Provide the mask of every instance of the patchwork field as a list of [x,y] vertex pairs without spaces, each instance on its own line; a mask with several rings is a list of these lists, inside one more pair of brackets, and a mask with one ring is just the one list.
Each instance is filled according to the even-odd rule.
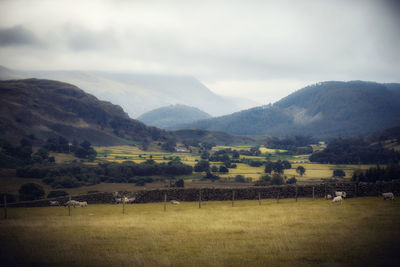
[[26,266],[220,266],[400,266],[400,202],[384,201],[378,198],[352,198],[344,201],[343,205],[334,205],[324,200],[301,199],[296,203],[294,199],[283,199],[278,205],[275,200],[263,200],[261,207],[257,201],[237,201],[233,208],[230,202],[204,202],[201,210],[195,202],[185,203],[175,206],[169,204],[165,213],[161,203],[126,205],[126,215],[122,214],[122,205],[90,205],[86,208],[72,208],[72,217],[68,216],[67,208],[61,207],[33,208],[14,208],[8,210],[9,220],[0,220],[0,260],[3,265]]
[[[344,165],[322,164],[315,164],[307,163],[309,155],[291,156],[276,154],[276,150],[260,147],[261,152],[265,154],[270,154],[269,158],[273,161],[278,159],[287,160],[292,163],[292,169],[286,170],[284,174],[290,177],[295,176],[300,183],[318,182],[322,182],[323,179],[332,178],[333,170],[338,169],[343,169],[347,175],[343,179],[350,179],[354,171],[359,168],[363,170],[367,169],[375,165]],[[174,157],[180,157],[183,163],[193,166],[200,160],[200,156],[196,154],[186,153],[171,153],[152,151],[141,151],[138,147],[128,146],[116,146],[114,147],[97,147],[95,148],[98,153],[98,160],[105,160],[118,162],[122,162],[128,160],[139,163],[149,159],[153,159],[157,162],[167,162]],[[229,169],[229,173],[225,174],[217,174],[222,178],[233,178],[237,175],[242,175],[248,178],[252,178],[254,182],[259,179],[264,173],[264,167],[252,167],[246,164],[238,163],[236,169]],[[245,150],[249,150],[252,146],[215,146],[211,152],[223,149]],[[267,156],[245,156],[241,155],[240,157],[254,160],[265,161]],[[301,165],[306,168],[306,172],[302,177],[296,173],[296,168]],[[210,162],[210,165],[220,166],[222,162]]]

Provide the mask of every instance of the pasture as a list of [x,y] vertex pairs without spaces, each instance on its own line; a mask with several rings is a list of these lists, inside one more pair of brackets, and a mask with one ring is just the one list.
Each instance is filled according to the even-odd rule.
[[230,202],[204,202],[200,210],[197,202],[188,202],[175,206],[169,204],[165,213],[162,203],[140,204],[126,205],[126,214],[122,214],[122,205],[90,205],[86,208],[72,208],[72,216],[68,216],[67,208],[61,207],[25,208],[13,208],[8,210],[9,220],[0,220],[0,261],[6,265],[30,266],[34,265],[41,266],[53,265],[62,266],[311,266],[319,265],[326,266],[398,266],[400,262],[400,201],[384,201],[379,197],[346,199],[342,205],[334,205],[324,199],[301,199],[297,202],[293,199],[282,199],[278,204],[274,199],[263,200],[260,207],[257,201],[236,201],[233,208]]

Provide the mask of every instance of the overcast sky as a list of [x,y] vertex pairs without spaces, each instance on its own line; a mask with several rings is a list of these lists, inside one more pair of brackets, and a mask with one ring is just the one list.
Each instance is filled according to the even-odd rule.
[[148,72],[191,75],[197,78],[215,92],[226,95],[247,97],[264,104],[275,101],[295,90],[311,83],[328,80],[365,80],[383,82],[400,82],[400,0],[337,0],[217,1],[150,1],[107,0],[101,1],[69,1],[0,0],[0,65],[15,69],[28,70],[92,70],[134,72]]

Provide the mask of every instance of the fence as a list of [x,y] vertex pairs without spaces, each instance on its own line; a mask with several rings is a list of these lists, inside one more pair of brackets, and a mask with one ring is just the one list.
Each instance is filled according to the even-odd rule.
[[[323,198],[327,194],[334,195],[334,191],[345,191],[348,197],[379,196],[384,192],[393,192],[395,196],[400,196],[400,181],[396,180],[389,182],[363,183],[326,183],[311,185],[288,185],[259,187],[255,186],[242,188],[204,188],[198,189],[184,188],[144,190],[133,192],[119,192],[130,197],[136,197],[136,203],[162,202],[165,194],[169,200],[174,199],[181,201],[198,201],[201,193],[201,201],[214,201],[232,200],[232,196],[234,195],[235,200],[253,200],[271,198],[295,198],[308,197]],[[115,199],[113,193],[106,192],[75,196],[71,197],[78,201],[86,201],[90,204],[99,204],[114,203]],[[13,203],[9,203],[8,206],[13,207],[28,207],[49,206],[49,199],[41,199],[41,200]],[[62,204],[69,200],[69,196],[50,199],[59,201]]]

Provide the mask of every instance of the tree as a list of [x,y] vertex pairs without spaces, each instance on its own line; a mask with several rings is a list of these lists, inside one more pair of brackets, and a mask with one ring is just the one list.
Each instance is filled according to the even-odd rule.
[[267,161],[269,162],[266,162],[265,167],[265,173],[270,174],[272,173],[273,169],[273,163],[271,161]]
[[184,180],[182,179],[180,179],[175,182],[175,187],[184,187]]
[[45,191],[44,191],[43,187],[35,183],[28,183],[22,185],[19,190],[19,196],[20,200],[24,201],[40,199],[41,198],[45,195]]
[[303,175],[306,171],[306,170],[303,166],[299,166],[296,168],[296,172],[302,176],[303,176]]
[[273,175],[271,179],[271,184],[274,185],[282,185],[284,182],[284,177],[281,177],[283,176],[277,173],[276,173],[274,174]]
[[214,164],[211,168],[211,171],[214,172],[218,172],[218,167],[215,165]]
[[229,172],[228,168],[224,167],[226,166],[221,165],[219,168],[219,172],[222,173],[228,173]]
[[194,170],[195,172],[199,172],[208,171],[210,167],[209,164],[209,162],[205,160],[202,160],[200,161],[194,166]]
[[334,170],[333,173],[333,177],[339,177],[341,178],[345,176],[345,174],[344,170],[340,169],[336,169],[338,170]]
[[239,159],[240,158],[240,154],[237,150],[233,150],[232,153],[232,158],[235,159]]
[[297,179],[294,177],[290,178],[289,178],[286,183],[289,184],[296,184],[297,183]]

